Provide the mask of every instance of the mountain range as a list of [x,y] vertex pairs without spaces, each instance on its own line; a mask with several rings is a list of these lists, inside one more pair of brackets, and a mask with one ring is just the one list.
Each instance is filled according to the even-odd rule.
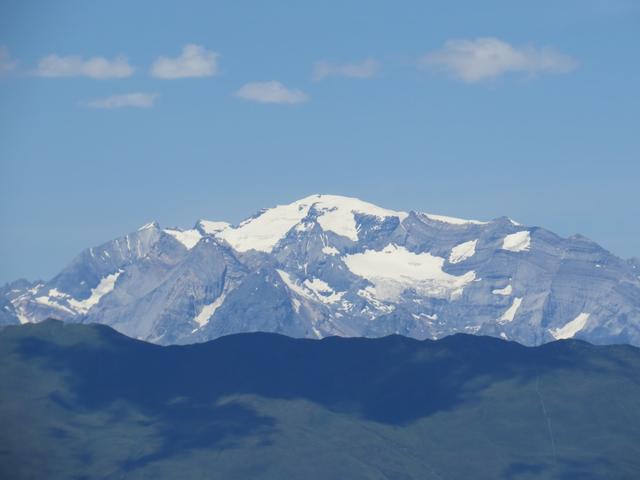
[[499,337],[533,346],[558,339],[579,338],[597,344],[625,343],[640,345],[640,260],[622,260],[582,235],[563,238],[543,228],[522,225],[504,216],[487,222],[422,213],[390,210],[353,198],[330,195],[313,195],[286,205],[265,209],[237,225],[219,221],[199,220],[192,229],[163,228],[155,221],[121,237],[84,251],[50,281],[15,281],[0,288],[0,325],[39,322],[51,317],[68,322],[106,324],[131,337],[161,344],[182,344],[207,341],[228,334],[259,331],[279,333],[295,337],[359,336],[374,337],[399,334],[419,339],[436,339],[459,332]]
[[638,443],[640,436],[640,349],[627,345],[596,346],[577,340],[561,340],[533,348],[486,336],[458,334],[439,340],[417,340],[395,335],[377,339],[355,338],[296,339],[269,333],[236,334],[200,344],[180,346],[161,346],[131,339],[104,325],[81,325],[49,320],[40,323],[5,327],[0,332],[0,479],[164,479],[189,478],[260,479],[478,479],[634,479],[640,470]]

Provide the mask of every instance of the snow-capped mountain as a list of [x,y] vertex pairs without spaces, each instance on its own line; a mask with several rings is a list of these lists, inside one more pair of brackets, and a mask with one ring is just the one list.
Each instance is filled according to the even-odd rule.
[[574,336],[596,343],[640,343],[640,261],[619,259],[582,235],[564,239],[542,228],[523,226],[505,217],[485,222],[421,213],[388,210],[353,198],[329,195],[313,195],[295,202],[267,209],[233,227],[229,223],[200,220],[192,229],[162,228],[156,223],[145,225],[137,231],[81,253],[68,267],[49,282],[16,281],[0,289],[0,324],[35,322],[51,317],[74,322],[95,322],[107,324],[130,336],[162,344],[198,342],[237,332],[270,331],[297,337],[352,336],[380,336],[397,333],[417,338],[437,338],[457,332],[493,335],[531,345]]

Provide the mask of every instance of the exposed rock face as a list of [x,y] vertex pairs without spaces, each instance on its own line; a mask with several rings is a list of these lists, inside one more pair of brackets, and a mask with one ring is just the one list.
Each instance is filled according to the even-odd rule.
[[532,346],[559,338],[580,338],[596,343],[640,343],[640,261],[620,259],[584,237],[562,238],[542,228],[522,226],[504,217],[487,222],[388,210],[352,198],[324,195],[314,195],[288,205],[268,209],[234,227],[222,222],[199,221],[192,230],[164,229],[152,222],[137,231],[83,252],[67,268],[49,282],[15,282],[0,289],[0,323],[38,322],[50,316],[68,321],[105,323],[132,337],[164,344],[202,341],[237,332],[270,331],[298,337],[351,336],[381,336],[397,333],[417,338],[438,338],[458,332],[498,336]]

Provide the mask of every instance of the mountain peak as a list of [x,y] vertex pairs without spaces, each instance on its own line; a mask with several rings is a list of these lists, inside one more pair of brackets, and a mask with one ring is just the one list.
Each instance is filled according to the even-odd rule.
[[[487,222],[423,213],[389,210],[356,198],[337,195],[314,194],[284,205],[268,208],[233,227],[225,222],[200,220],[191,229],[161,228],[153,221],[135,232],[87,250],[52,280],[38,285],[17,285],[0,291],[0,323],[37,322],[50,316],[65,320],[104,323],[134,337],[165,344],[201,341],[243,331],[269,331],[318,338],[331,335],[376,337],[397,333],[417,338],[437,338],[457,332],[489,335],[533,345],[559,338],[576,337],[599,343],[640,343],[640,262],[619,260],[596,244],[577,237],[563,238],[541,229],[519,226],[504,216]],[[207,242],[225,248],[205,248]]]
[[138,231],[140,231],[152,229],[159,229],[160,227],[158,222],[154,220],[154,221],[147,223],[138,228]]
[[469,219],[464,219],[455,217],[433,214],[421,212],[420,214],[432,221],[456,225],[470,225],[468,224],[477,225],[485,225],[489,223],[489,222],[475,220]]
[[358,241],[358,235],[355,214],[367,215],[380,218],[396,217],[402,220],[409,215],[405,212],[395,211],[382,208],[370,203],[354,198],[335,195],[315,194],[288,204],[279,205],[265,210],[235,227],[220,231],[218,235],[239,251],[255,250],[269,253],[282,238],[294,227],[302,223],[312,211],[316,214],[315,219],[324,231],[329,231],[354,241]]
[[231,225],[230,223],[223,221],[213,221],[201,219],[195,224],[194,229],[199,229],[202,233],[212,235],[220,232],[230,227]]

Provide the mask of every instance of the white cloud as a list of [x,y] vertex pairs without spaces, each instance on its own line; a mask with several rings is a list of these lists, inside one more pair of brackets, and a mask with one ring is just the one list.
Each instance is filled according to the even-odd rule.
[[277,81],[270,81],[268,82],[253,82],[245,84],[237,91],[235,95],[246,100],[254,101],[264,103],[283,103],[292,104],[305,102],[308,98],[306,94],[300,90],[296,89],[290,89],[286,87],[281,83]]
[[9,49],[5,45],[0,45],[0,76],[8,73],[12,71],[16,68],[16,63],[11,57]]
[[103,57],[93,57],[86,60],[79,56],[60,56],[53,54],[45,57],[40,60],[35,74],[44,77],[61,77],[84,76],[96,79],[102,79],[125,78],[131,76],[134,70],[129,64],[126,58],[121,56],[115,58],[111,60]]
[[151,68],[151,75],[157,78],[166,79],[171,79],[195,77],[204,77],[217,75],[218,70],[217,61],[219,54],[212,51],[208,51],[202,46],[193,44],[189,44],[183,47],[181,55],[175,58],[161,57],[156,59]]
[[577,61],[550,48],[538,48],[531,46],[516,47],[496,38],[480,38],[473,40],[453,40],[447,41],[442,49],[427,54],[421,59],[421,63],[430,68],[442,69],[465,82],[472,83],[477,82],[511,72],[542,73],[566,73],[577,67]]
[[336,64],[324,60],[317,62],[314,66],[313,79],[318,81],[330,76],[338,76],[354,78],[371,78],[376,74],[380,67],[380,63],[372,58],[368,58],[359,62]]
[[86,106],[91,108],[108,109],[114,109],[127,107],[148,108],[153,106],[158,94],[152,93],[130,93],[128,94],[123,94],[110,96],[105,98],[97,99],[87,102]]

